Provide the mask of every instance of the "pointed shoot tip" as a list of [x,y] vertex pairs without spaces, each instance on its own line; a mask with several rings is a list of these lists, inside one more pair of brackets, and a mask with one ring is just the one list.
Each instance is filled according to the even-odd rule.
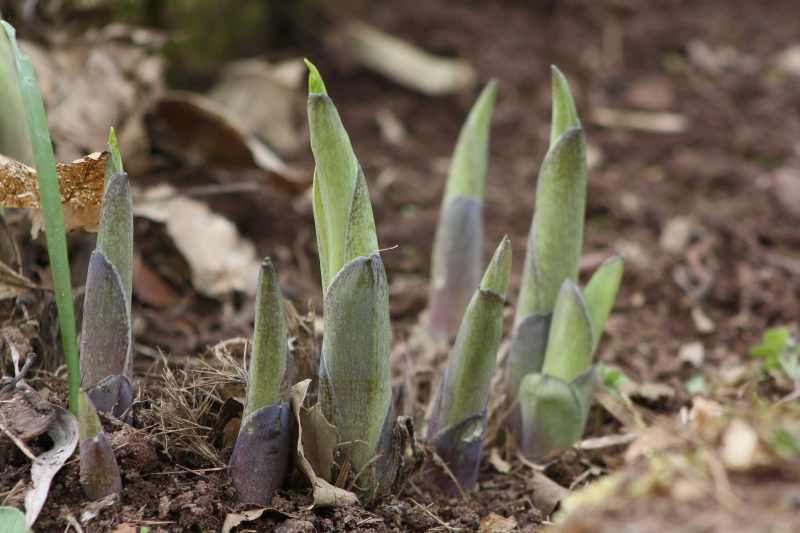
[[304,62],[309,72],[308,89],[309,94],[322,94],[327,95],[327,91],[325,85],[319,72],[315,65],[311,61],[304,57]]

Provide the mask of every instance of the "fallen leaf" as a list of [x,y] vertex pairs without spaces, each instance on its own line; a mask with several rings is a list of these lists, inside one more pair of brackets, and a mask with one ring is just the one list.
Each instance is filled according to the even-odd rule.
[[[98,226],[103,192],[105,171],[108,152],[95,152],[73,162],[56,164],[64,216],[65,230],[79,229],[96,232]],[[24,164],[0,155],[0,205],[5,207],[34,209],[34,234],[41,226],[37,170]]]
[[260,265],[253,243],[240,235],[235,225],[228,219],[211,211],[206,204],[180,195],[170,185],[161,185],[146,190],[134,210],[134,214],[165,224],[167,232],[190,266],[193,286],[200,292],[210,297],[215,297],[237,290],[253,295],[256,289],[256,273]]
[[300,413],[302,427],[306,429],[303,436],[303,447],[305,456],[311,465],[315,473],[326,479],[330,479],[334,462],[334,453],[338,441],[336,428],[323,415],[320,403],[308,409],[302,406]]
[[317,475],[309,461],[305,456],[301,411],[311,380],[307,379],[296,384],[291,388],[290,401],[297,425],[297,436],[296,457],[297,465],[309,481],[312,487],[314,502],[310,508],[335,507],[353,505],[358,503],[358,497],[351,492],[331,484]]
[[146,264],[139,254],[135,254],[133,265],[133,290],[138,300],[150,306],[159,308],[170,307],[176,304],[179,298],[178,294],[167,281]]
[[677,216],[668,220],[662,229],[659,242],[662,249],[666,252],[676,254],[684,252],[688,245],[694,231],[694,224],[691,218],[686,216]]
[[66,410],[57,406],[53,406],[56,415],[48,430],[48,435],[53,443],[52,448],[38,456],[33,463],[31,469],[32,487],[25,493],[26,523],[29,528],[34,524],[47,498],[52,479],[74,452],[78,442],[78,426],[76,418]]
[[266,507],[257,509],[240,512],[232,512],[227,514],[223,523],[221,533],[229,533],[236,527],[245,522],[257,520],[259,518],[268,510]]
[[674,398],[675,392],[671,386],[661,383],[653,382],[637,383],[633,381],[620,385],[620,392],[628,396],[635,402],[653,405],[660,405],[666,403]]
[[265,144],[238,122],[228,109],[208,97],[190,92],[171,91],[155,101],[145,116],[152,144],[162,151],[192,167],[207,167],[234,170],[257,169],[268,171],[276,184],[292,192],[303,192],[311,185],[311,175],[289,166]]
[[604,107],[597,107],[592,110],[591,119],[595,124],[614,129],[627,129],[662,134],[675,134],[684,132],[688,127],[688,120],[686,116],[675,113],[665,112],[657,112],[637,111],[621,109],[615,109]]
[[7,431],[11,433],[22,442],[27,442],[45,433],[55,420],[56,414],[53,410],[51,404],[42,399],[36,391],[26,385],[20,383],[8,390],[0,389],[0,425]]
[[517,521],[513,516],[506,518],[492,512],[492,513],[480,520],[480,533],[509,533],[513,531],[517,528]]
[[422,50],[410,43],[381,31],[374,27],[362,22],[350,22],[340,29],[333,38],[343,47],[346,54],[365,67],[384,76],[400,85],[427,95],[440,95],[464,92],[472,88],[476,82],[476,74],[474,68],[464,60],[439,57]]
[[[225,68],[218,83],[210,91],[208,96],[226,109],[229,114],[246,131],[254,135],[283,155],[293,154],[308,144],[305,135],[305,100],[300,91],[306,72],[302,59],[291,59],[278,64],[272,64],[260,59],[248,59],[234,62]],[[263,105],[253,106],[254,101],[264,102]]]
[[702,342],[696,341],[697,342],[686,343],[680,347],[678,356],[679,360],[689,363],[692,367],[702,367],[705,357],[705,351]]

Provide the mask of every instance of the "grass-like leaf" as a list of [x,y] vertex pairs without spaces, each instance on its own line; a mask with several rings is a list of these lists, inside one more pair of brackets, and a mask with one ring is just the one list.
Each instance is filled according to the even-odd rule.
[[28,132],[33,154],[33,159],[38,176],[40,200],[46,234],[48,253],[50,260],[62,343],[68,372],[69,405],[73,415],[77,413],[78,392],[80,385],[80,375],[76,336],[76,331],[69,263],[68,258],[60,192],[52,144],[49,133],[46,114],[41,93],[36,76],[30,61],[17,46],[14,28],[3,20],[1,24],[13,51]]
[[479,284],[483,239],[483,200],[486,174],[488,166],[489,137],[492,113],[497,91],[497,83],[493,79],[486,86],[472,108],[461,130],[451,163],[432,252],[429,329],[433,338],[447,342],[456,332],[462,316],[472,294]]
[[13,47],[6,32],[0,32],[0,108],[3,114],[3,118],[0,122],[0,153],[29,165],[33,165],[33,159],[21,94]]

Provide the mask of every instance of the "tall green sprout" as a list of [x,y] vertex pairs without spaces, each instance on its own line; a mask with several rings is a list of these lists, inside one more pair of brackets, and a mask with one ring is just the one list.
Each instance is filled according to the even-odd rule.
[[471,295],[479,285],[481,273],[483,234],[483,196],[489,156],[489,137],[492,113],[497,93],[497,82],[493,79],[486,86],[473,106],[461,130],[451,163],[432,252],[431,280],[429,310],[429,331],[434,339],[446,342],[455,334]]
[[33,165],[33,159],[23,103],[22,99],[13,46],[6,32],[0,32],[0,107],[3,111],[3,119],[0,123],[0,153],[29,165]]
[[3,20],[1,24],[6,36],[12,47],[22,100],[27,128],[32,149],[34,165],[38,175],[40,201],[44,222],[48,252],[51,265],[61,338],[68,371],[69,405],[71,413],[77,415],[78,395],[80,384],[80,375],[70,271],[59,185],[52,143],[50,138],[43,100],[36,76],[29,58],[22,53],[17,45],[14,28]]
[[[428,437],[462,489],[471,489],[477,480],[480,457],[486,427],[487,409],[491,380],[502,335],[503,310],[512,260],[510,241],[506,236],[501,242],[487,268],[479,287],[470,300],[459,329],[454,346],[449,356],[444,378],[437,395],[428,428]],[[455,488],[449,476],[440,476],[437,480],[442,489],[453,492]]]
[[110,155],[106,171],[107,177],[103,199],[96,248],[90,259],[86,282],[80,356],[81,364],[81,383],[97,410],[119,416],[127,413],[133,400],[132,377],[133,344],[132,331],[133,210],[131,189],[127,175],[122,170],[122,160],[113,130],[108,135]]
[[247,397],[242,419],[242,425],[234,447],[230,462],[231,479],[241,502],[265,505],[270,503],[274,493],[282,484],[288,471],[291,436],[289,406],[286,400],[286,374],[288,351],[287,329],[283,298],[274,267],[268,257],[263,262],[259,273],[253,344],[248,373]]
[[583,240],[587,182],[585,137],[567,81],[557,68],[552,67],[553,103],[550,144],[539,173],[534,216],[530,231],[506,374],[507,392],[510,398],[517,398],[519,408],[512,413],[511,426],[519,438],[523,453],[531,457],[538,457],[554,449],[570,445],[581,437],[592,400],[594,379],[592,358],[618,290],[623,266],[620,258],[612,258],[600,268],[582,294],[577,285],[579,263]]
[[349,465],[357,491],[368,499],[373,497],[391,473],[382,471],[381,460],[386,460],[393,423],[389,363],[391,336],[386,273],[378,251],[378,242],[365,178],[337,111],[316,68],[308,61],[309,75],[308,113],[311,147],[316,163],[313,186],[313,206],[324,298],[324,333],[320,366],[320,402],[324,415],[336,426],[339,438],[338,465]]

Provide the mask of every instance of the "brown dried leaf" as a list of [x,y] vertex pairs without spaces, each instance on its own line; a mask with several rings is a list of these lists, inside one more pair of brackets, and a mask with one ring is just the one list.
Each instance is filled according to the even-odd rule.
[[318,476],[304,453],[304,436],[301,413],[303,405],[311,380],[307,379],[296,384],[290,390],[290,402],[297,426],[296,464],[307,478],[312,486],[314,503],[311,508],[356,505],[359,499],[354,493],[335,486]]
[[[57,168],[66,230],[79,229],[90,231],[97,231],[103,194],[105,169],[109,152],[96,152],[69,163],[58,163]],[[40,209],[37,173],[35,169],[0,154],[0,205],[6,207],[36,209],[34,228],[36,232],[41,225],[37,226],[36,221]]]
[[480,520],[480,533],[509,533],[517,529],[517,520],[512,516],[507,518],[492,512],[492,513]]

